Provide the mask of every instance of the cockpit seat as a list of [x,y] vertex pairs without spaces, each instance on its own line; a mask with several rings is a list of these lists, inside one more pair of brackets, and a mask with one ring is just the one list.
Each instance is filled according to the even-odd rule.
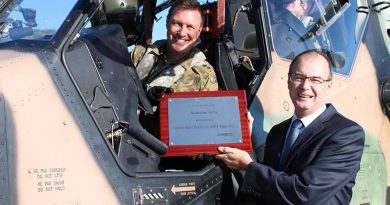
[[[119,159],[123,158],[124,162],[130,161],[138,163],[128,164],[130,170],[137,171],[152,170],[157,169],[159,161],[159,156],[167,152],[167,146],[144,129],[139,122],[137,112],[139,107],[147,112],[152,112],[152,107],[141,85],[141,82],[130,60],[127,48],[127,43],[123,31],[119,25],[103,25],[85,31],[66,54],[66,60],[70,70],[75,79],[80,90],[93,113],[98,123],[101,130],[107,135],[112,134],[112,130],[122,128],[126,133],[121,138],[127,137],[132,143],[120,143],[118,148],[113,142],[114,149],[118,152]],[[138,159],[132,160],[128,160],[129,157]]]

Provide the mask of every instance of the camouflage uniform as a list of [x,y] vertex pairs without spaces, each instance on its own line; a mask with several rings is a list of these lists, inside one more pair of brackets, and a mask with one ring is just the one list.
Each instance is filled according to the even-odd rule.
[[135,66],[138,74],[146,90],[154,86],[172,87],[176,92],[195,91],[213,91],[218,90],[218,84],[213,67],[206,61],[206,57],[204,55],[199,49],[195,48],[178,64],[169,63],[165,54],[164,53],[166,45],[166,40],[161,40],[156,42],[148,48],[139,45],[135,47],[131,54],[131,59]]

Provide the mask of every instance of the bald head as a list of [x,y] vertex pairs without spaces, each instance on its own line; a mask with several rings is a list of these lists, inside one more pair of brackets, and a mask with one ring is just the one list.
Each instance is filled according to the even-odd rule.
[[329,78],[327,79],[332,79],[332,64],[330,59],[325,52],[318,50],[314,49],[312,50],[308,50],[299,54],[299,55],[294,58],[289,67],[289,73],[292,73],[300,63],[306,59],[314,57],[322,58],[325,59],[326,63],[327,63],[327,67],[329,70]]

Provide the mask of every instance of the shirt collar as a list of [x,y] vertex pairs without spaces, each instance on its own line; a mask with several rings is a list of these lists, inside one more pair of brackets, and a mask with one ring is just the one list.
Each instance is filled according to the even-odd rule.
[[[202,52],[198,50],[195,46],[186,57],[185,55],[184,59],[186,60],[182,60],[180,63],[181,66],[186,70],[190,69],[193,66],[199,62],[206,59],[206,58]],[[162,57],[162,60],[165,62],[163,63],[167,63],[166,58],[165,51],[166,53],[166,44],[162,45],[164,46],[153,48],[150,52],[157,56]]]
[[[150,50],[150,54],[151,53],[157,56],[162,60],[163,60],[164,64],[168,64],[177,65],[174,63],[170,63],[167,61],[166,50],[166,45],[167,47],[166,41],[163,45],[156,47]],[[188,69],[191,62],[192,58],[195,54],[194,49],[192,49],[189,54],[184,57],[185,60],[180,62],[180,65],[184,67],[186,70]]]
[[164,55],[165,47],[166,44],[162,45],[164,46],[157,47],[157,46],[151,49],[150,52],[150,53],[154,53],[152,54],[159,56]]
[[[312,114],[308,116],[302,117],[304,118],[300,118],[300,120],[301,120],[304,125],[304,127],[310,126],[308,125],[312,122],[320,115],[326,110],[326,105],[323,105],[323,106]],[[292,123],[295,119],[299,119],[296,115],[295,112],[292,118],[292,122],[291,120]]]

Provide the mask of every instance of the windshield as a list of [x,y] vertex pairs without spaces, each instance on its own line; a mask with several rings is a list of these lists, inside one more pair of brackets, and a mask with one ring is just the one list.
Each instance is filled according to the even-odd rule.
[[2,12],[0,16],[0,43],[21,39],[36,40],[47,41],[51,40],[53,36],[59,28],[77,0],[66,0],[62,1],[50,0],[14,0],[10,7]]
[[350,74],[353,63],[355,59],[356,53],[361,36],[355,36],[355,28],[357,15],[356,8],[357,8],[356,1],[340,0],[289,0],[291,1],[268,0],[268,6],[270,25],[274,50],[280,58],[291,60],[300,53],[306,50],[313,49],[321,49],[330,51],[334,53],[336,66],[335,65],[333,71],[339,74],[346,76]]

